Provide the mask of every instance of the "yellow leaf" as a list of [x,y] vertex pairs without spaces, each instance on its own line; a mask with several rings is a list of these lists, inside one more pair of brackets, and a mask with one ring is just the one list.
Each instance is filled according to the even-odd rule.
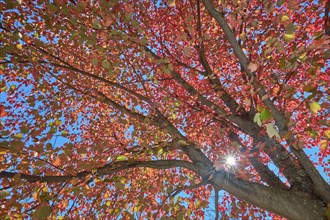
[[317,114],[318,111],[321,110],[321,107],[319,103],[317,102],[313,102],[309,104],[311,111],[315,114]]
[[14,135],[15,137],[20,139],[21,138],[23,137],[21,133],[16,134]]
[[283,15],[281,18],[281,21],[284,22],[290,19],[289,18],[287,15]]
[[62,122],[61,120],[55,120],[54,124],[56,125],[54,126],[59,126],[63,123]]
[[21,214],[14,214],[14,219],[17,220],[23,220],[23,219]]
[[168,0],[168,4],[170,7],[174,7],[175,5],[175,0]]
[[321,140],[320,143],[320,149],[322,150],[326,150],[328,146],[328,141],[326,140]]
[[43,193],[44,192],[48,192],[49,190],[47,186],[46,186],[42,188]]
[[5,155],[8,151],[8,149],[0,149],[0,156]]
[[106,204],[109,208],[111,205],[111,201],[107,201]]
[[330,130],[328,130],[324,132],[324,136],[328,139],[330,139]]
[[170,116],[171,119],[176,119],[176,117],[175,113],[171,113]]
[[18,49],[22,50],[22,44],[17,44],[16,46]]
[[284,37],[285,42],[286,41],[290,41],[294,39],[294,34],[285,34]]

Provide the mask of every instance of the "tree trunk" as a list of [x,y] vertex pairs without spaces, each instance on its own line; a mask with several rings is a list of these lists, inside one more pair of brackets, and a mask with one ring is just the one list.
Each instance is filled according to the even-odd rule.
[[[325,219],[325,207],[323,202],[315,198],[311,198],[308,193],[288,191],[275,187],[266,186],[237,178],[232,174],[222,170],[213,174],[210,182],[215,188],[222,189],[238,198],[251,204],[280,215],[289,219],[305,220],[312,220]],[[202,176],[206,176],[213,171],[206,166],[201,166],[195,171]]]

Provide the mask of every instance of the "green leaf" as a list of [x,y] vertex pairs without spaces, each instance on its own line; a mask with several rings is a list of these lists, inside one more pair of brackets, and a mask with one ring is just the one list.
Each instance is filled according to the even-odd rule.
[[181,211],[177,213],[177,219],[184,219],[184,215],[183,211]]
[[284,37],[283,37],[285,41],[288,41],[286,42],[290,41],[294,39],[294,34],[284,34]]
[[160,148],[158,151],[158,155],[159,155],[163,154],[164,150],[163,152],[163,148]]
[[129,159],[127,157],[123,155],[118,155],[120,156],[117,156],[116,160],[119,161],[125,161]]
[[98,64],[98,60],[95,58],[94,57],[91,61],[94,66]]
[[102,67],[107,68],[105,69],[109,69],[110,65],[110,62],[106,59],[102,61]]
[[256,115],[254,117],[254,122],[258,124],[258,126],[261,126],[262,125],[260,115],[260,113],[256,113]]
[[45,219],[49,216],[51,212],[51,208],[48,206],[39,206],[35,211],[33,214],[33,217],[37,219]]
[[313,102],[309,104],[309,106],[311,110],[314,114],[318,114],[317,113],[320,109],[321,111],[321,107],[319,103],[317,102]]
[[0,190],[0,199],[4,199],[6,197],[10,195],[9,191],[7,190]]
[[68,136],[68,132],[66,131],[64,131],[60,134],[63,134],[61,135],[65,137]]
[[266,131],[270,138],[272,138],[274,136],[278,138],[280,138],[279,134],[276,129],[275,129],[273,124],[272,123],[268,123],[267,125],[266,123]]
[[280,60],[279,66],[280,68],[284,68],[286,64],[286,59],[284,55]]
[[20,139],[24,136],[20,133],[17,134],[15,134],[14,137]]
[[303,90],[306,92],[314,92],[315,90],[315,88],[309,83],[307,84],[303,87]]
[[29,128],[27,127],[21,127],[20,129],[21,133],[26,134],[29,132]]
[[272,115],[270,111],[268,110],[270,109],[265,109],[260,113],[260,117],[261,121],[266,121],[272,118]]
[[293,23],[289,23],[286,27],[286,33],[290,35],[294,35],[294,33],[296,29],[295,25]]
[[184,140],[179,140],[178,143],[181,144],[186,145],[190,145]]
[[102,27],[98,20],[95,20],[93,24],[93,28],[98,29],[100,29]]
[[184,56],[186,57],[190,57],[191,53],[191,49],[189,47],[185,47],[183,51]]

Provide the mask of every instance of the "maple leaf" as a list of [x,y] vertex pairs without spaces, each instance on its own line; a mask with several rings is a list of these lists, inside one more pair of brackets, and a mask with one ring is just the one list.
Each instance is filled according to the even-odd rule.
[[273,137],[274,136],[278,138],[280,138],[280,137],[276,129],[275,129],[273,124],[272,123],[268,123],[267,125],[266,123],[266,127],[267,135],[268,133],[269,137]]

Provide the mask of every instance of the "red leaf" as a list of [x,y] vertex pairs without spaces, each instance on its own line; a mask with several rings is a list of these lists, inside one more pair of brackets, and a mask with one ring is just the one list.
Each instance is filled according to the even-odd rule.
[[0,117],[5,117],[7,114],[6,110],[5,112],[5,107],[2,105],[0,105]]

